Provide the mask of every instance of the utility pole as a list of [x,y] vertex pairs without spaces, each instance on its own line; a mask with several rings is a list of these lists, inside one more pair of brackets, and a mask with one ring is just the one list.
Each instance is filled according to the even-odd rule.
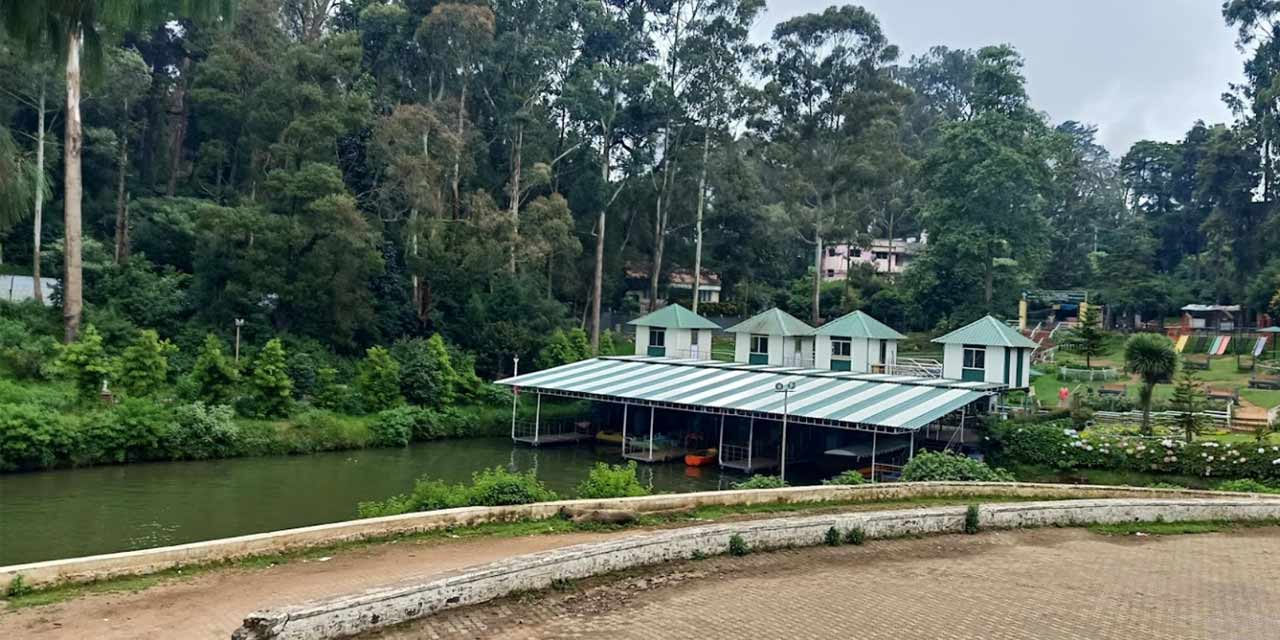
[[241,318],[234,319],[235,332],[234,355],[234,360],[236,365],[239,365],[240,355],[241,329],[245,322],[245,320]]
[[782,437],[780,467],[780,479],[785,485],[786,450],[787,444],[787,428],[789,408],[789,395],[795,388],[795,382],[791,382],[784,384],[780,382],[775,384],[774,391],[783,393],[784,397],[784,410],[782,424]]

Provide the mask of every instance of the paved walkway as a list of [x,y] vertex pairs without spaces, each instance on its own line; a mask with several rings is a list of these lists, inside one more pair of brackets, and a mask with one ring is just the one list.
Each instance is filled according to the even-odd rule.
[[383,640],[435,638],[596,638],[648,640],[655,637],[690,637],[731,640],[746,638],[978,639],[1115,640],[1195,639],[1272,640],[1280,636],[1280,529],[1270,528],[1229,533],[1162,537],[1105,537],[1080,529],[1054,529],[870,542],[866,546],[809,549],[682,563],[617,579],[589,581],[567,591],[451,612],[376,636]]

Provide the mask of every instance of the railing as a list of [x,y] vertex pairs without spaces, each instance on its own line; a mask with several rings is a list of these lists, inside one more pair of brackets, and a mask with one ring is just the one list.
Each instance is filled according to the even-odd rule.
[[899,357],[896,362],[885,366],[885,372],[894,375],[905,375],[930,378],[942,378],[943,366],[941,362],[935,359],[927,358],[903,358]]
[[521,438],[548,437],[568,434],[572,433],[580,435],[590,435],[591,426],[589,420],[569,418],[545,421],[538,423],[531,421],[517,421],[513,430],[513,438]]
[[[1135,410],[1124,412],[1094,411],[1093,416],[1094,421],[1124,424],[1136,424],[1142,421],[1142,412]],[[1215,426],[1230,429],[1232,425],[1232,413],[1229,407],[1227,411],[1203,411],[1195,414],[1211,422]],[[1150,414],[1152,424],[1165,426],[1174,425],[1183,414],[1176,411],[1154,412]]]
[[1091,382],[1096,380],[1107,381],[1118,379],[1120,376],[1119,372],[1114,368],[1092,369],[1076,369],[1065,367],[1059,367],[1059,377],[1063,380],[1078,381],[1083,380]]
[[664,357],[676,359],[692,359],[705,360],[712,359],[712,350],[703,350],[696,346],[685,349],[666,349]]

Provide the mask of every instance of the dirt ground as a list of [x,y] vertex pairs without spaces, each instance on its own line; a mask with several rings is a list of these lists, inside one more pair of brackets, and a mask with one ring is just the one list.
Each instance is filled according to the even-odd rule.
[[1280,527],[1211,534],[1168,536],[1102,536],[1083,529],[1047,529],[869,542],[862,546],[823,547],[685,562],[586,581],[546,592],[453,611],[367,637],[371,640],[407,640],[463,638],[648,640],[655,637],[693,637],[729,640],[745,638],[1007,640],[1031,638],[1057,640],[1274,639],[1280,619],[1274,604],[1280,600]]

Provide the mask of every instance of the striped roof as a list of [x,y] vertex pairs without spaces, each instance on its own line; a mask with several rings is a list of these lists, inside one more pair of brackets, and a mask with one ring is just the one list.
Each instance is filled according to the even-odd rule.
[[811,336],[814,328],[784,311],[775,307],[759,314],[727,329],[727,333],[743,333],[788,336]]
[[671,304],[629,322],[630,325],[679,329],[709,329],[716,330],[721,329],[718,325],[689,310],[678,304]]
[[858,310],[826,323],[814,331],[814,335],[823,335],[841,337],[892,340],[901,340],[907,337],[885,325],[870,315]]
[[550,393],[608,401],[628,401],[701,411],[755,415],[768,419],[782,419],[784,395],[773,391],[776,383],[796,383],[790,396],[786,414],[793,420],[851,427],[880,427],[903,431],[916,430],[1003,387],[988,383],[877,374],[860,374],[793,367],[739,364],[705,360],[682,360],[637,356],[597,358],[497,381],[501,384]]
[[933,340],[934,343],[947,344],[958,344],[1026,348],[1038,349],[1039,345],[1006,324],[990,315],[988,315],[972,323]]

